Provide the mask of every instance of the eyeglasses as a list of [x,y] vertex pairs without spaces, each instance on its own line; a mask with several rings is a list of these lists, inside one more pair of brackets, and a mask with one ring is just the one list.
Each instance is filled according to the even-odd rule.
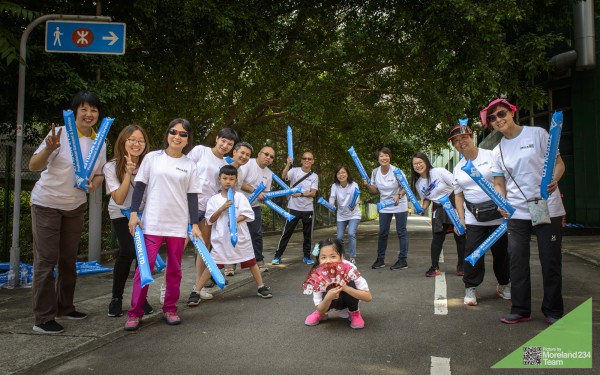
[[271,153],[261,151],[261,153],[265,155],[265,157],[272,159],[276,158],[275,157],[275,155],[273,154],[269,154]]
[[186,138],[190,135],[189,134],[187,131],[177,131],[176,129],[172,128],[168,130],[168,134],[173,135],[173,136],[178,135],[182,138]]
[[412,164],[414,165],[412,166],[417,167],[422,166],[426,164],[423,162],[417,162]]
[[140,140],[128,138],[127,140],[130,145],[138,145],[143,146],[147,143],[143,140]]
[[494,122],[498,119],[502,119],[506,117],[508,113],[508,111],[506,110],[503,110],[496,112],[496,114],[488,115],[487,118],[487,122],[490,123]]
[[314,159],[313,158],[303,157],[302,160],[310,161]]

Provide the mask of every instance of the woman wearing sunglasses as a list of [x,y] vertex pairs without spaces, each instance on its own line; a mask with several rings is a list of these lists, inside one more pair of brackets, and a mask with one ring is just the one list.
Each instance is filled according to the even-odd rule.
[[441,274],[439,267],[439,260],[441,253],[443,244],[447,233],[453,233],[456,244],[458,257],[456,271],[456,276],[464,276],[463,265],[464,261],[465,241],[465,235],[459,236],[453,231],[454,228],[451,220],[446,213],[443,207],[438,200],[447,193],[453,201],[453,183],[454,179],[452,173],[443,168],[433,168],[425,153],[417,152],[412,156],[412,172],[411,185],[412,189],[418,193],[423,202],[422,207],[424,211],[432,204],[432,228],[433,236],[431,244],[431,260],[432,264],[425,274],[426,277],[435,277]]
[[[491,169],[493,162],[493,154],[491,150],[482,149],[475,146],[471,127],[464,125],[459,125],[451,129],[448,140],[463,157],[453,169],[456,208],[461,222],[466,225],[466,247],[465,258],[473,253],[504,221],[496,206],[489,197],[466,172],[461,170],[469,159],[482,176],[493,184],[493,179]],[[510,299],[509,272],[509,261],[507,251],[507,237],[505,233],[491,248],[493,259],[493,269],[497,280],[496,295],[504,299]],[[485,273],[485,260],[482,256],[473,267],[470,262],[464,262],[464,272],[463,281],[465,285],[465,291],[464,304],[474,306],[478,304],[476,289],[483,281]]]
[[[164,149],[147,153],[135,178],[135,186],[132,199],[129,231],[133,235],[138,224],[143,230],[149,265],[152,270],[160,246],[165,241],[168,259],[165,277],[166,289],[163,307],[163,316],[168,325],[175,325],[181,322],[177,314],[177,302],[180,296],[181,264],[188,224],[192,223],[192,235],[196,238],[202,238],[198,223],[198,194],[201,190],[201,183],[198,177],[195,163],[186,156],[192,145],[192,128],[186,119],[176,119],[170,122],[164,136]],[[141,288],[139,267],[134,276],[131,308],[128,312],[128,319],[123,328],[127,331],[135,331],[139,326],[149,286]],[[138,218],[138,212],[145,193],[145,206],[142,219]]]
[[[512,305],[511,312],[501,318],[502,323],[512,324],[531,320],[530,240],[531,233],[536,235],[542,272],[544,291],[542,310],[547,324],[552,324],[563,316],[561,240],[562,217],[565,213],[557,183],[565,172],[565,166],[559,154],[556,161],[554,179],[547,189],[550,196],[547,201],[542,201],[540,197],[540,188],[549,134],[543,128],[518,125],[514,119],[517,108],[505,99],[495,99],[479,113],[482,123],[502,133],[503,137],[494,150],[494,163],[492,169],[495,189],[502,194],[516,211],[508,222],[508,251],[510,259],[510,275],[512,286]],[[541,210],[550,223],[533,226],[532,213],[536,216]],[[503,216],[508,218],[508,213],[502,211]]]

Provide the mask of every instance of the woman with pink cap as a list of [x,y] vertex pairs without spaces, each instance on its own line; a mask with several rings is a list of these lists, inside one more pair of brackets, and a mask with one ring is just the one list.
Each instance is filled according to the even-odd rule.
[[[547,201],[540,198],[540,188],[549,136],[547,131],[540,127],[522,126],[515,122],[516,107],[505,99],[496,99],[480,112],[481,122],[502,133],[503,137],[493,151],[494,161],[492,168],[495,189],[507,199],[515,211],[508,221],[508,251],[510,258],[510,275],[512,286],[512,303],[511,312],[500,319],[503,323],[512,324],[531,320],[530,238],[532,233],[536,235],[542,272],[544,292],[542,310],[547,324],[552,324],[563,316],[561,240],[562,217],[565,213],[557,183],[565,172],[565,166],[559,154],[556,161],[554,179],[547,189],[549,196]],[[503,216],[508,219],[509,213],[502,211]]]
[[[493,151],[479,148],[474,143],[472,129],[466,125],[457,125],[450,132],[448,140],[463,157],[454,168],[453,172],[456,209],[461,221],[466,227],[466,237],[465,258],[470,255],[503,223],[504,219],[491,199],[463,169],[469,159],[481,175],[493,184],[493,178],[491,170],[493,162]],[[509,260],[507,252],[508,239],[506,233],[490,248],[493,256],[493,269],[497,282],[496,295],[507,300],[511,299],[511,292],[509,282]],[[463,281],[465,285],[464,305],[477,306],[478,301],[476,288],[483,282],[485,271],[485,260],[483,256],[475,265],[464,261],[464,272]]]

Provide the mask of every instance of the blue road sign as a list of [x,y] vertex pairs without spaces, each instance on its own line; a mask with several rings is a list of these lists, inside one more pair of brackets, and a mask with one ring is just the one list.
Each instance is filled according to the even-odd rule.
[[123,23],[117,23],[66,21],[46,21],[46,39],[45,48],[47,52],[66,53],[103,54],[125,54],[125,37],[126,25]]

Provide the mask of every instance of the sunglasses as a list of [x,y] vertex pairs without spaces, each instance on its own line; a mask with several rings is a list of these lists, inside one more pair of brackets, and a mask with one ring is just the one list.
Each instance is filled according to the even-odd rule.
[[494,114],[487,116],[487,122],[490,123],[494,122],[498,119],[502,119],[506,117],[508,113],[508,111],[506,110],[502,110],[497,112]]
[[263,154],[268,158],[273,159],[275,158],[275,155],[273,154],[271,154],[267,152],[260,152]]
[[302,160],[310,161],[314,159],[313,158],[303,157]]
[[172,128],[168,130],[168,134],[173,135],[173,136],[178,135],[182,138],[186,138],[190,135],[189,134],[187,131],[177,131],[176,129]]

